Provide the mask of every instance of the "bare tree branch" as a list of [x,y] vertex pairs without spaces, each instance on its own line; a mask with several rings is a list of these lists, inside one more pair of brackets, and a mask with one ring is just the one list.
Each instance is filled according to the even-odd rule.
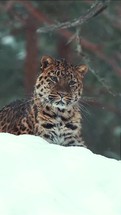
[[110,1],[111,0],[106,0],[98,1],[96,0],[87,11],[85,14],[86,15],[81,16],[78,18],[71,21],[69,21],[62,23],[54,24],[39,28],[38,31],[40,33],[46,33],[52,31],[63,29],[71,28],[72,27],[76,27],[83,24],[89,20],[93,17],[97,15],[104,10],[107,6],[107,5]]

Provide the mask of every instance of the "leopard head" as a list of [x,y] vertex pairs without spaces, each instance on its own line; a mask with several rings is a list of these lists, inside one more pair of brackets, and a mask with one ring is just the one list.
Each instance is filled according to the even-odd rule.
[[41,103],[43,103],[51,105],[54,107],[63,108],[65,108],[69,106],[73,106],[74,104],[78,102],[81,97],[83,88],[83,78],[88,69],[87,65],[74,66],[68,63],[64,60],[56,60],[49,56],[43,56],[41,60],[41,72],[37,79],[34,92],[37,98],[39,98]]

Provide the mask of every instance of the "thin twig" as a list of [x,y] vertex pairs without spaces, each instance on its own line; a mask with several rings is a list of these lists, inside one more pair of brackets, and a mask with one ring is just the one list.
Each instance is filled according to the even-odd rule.
[[88,65],[88,67],[91,72],[97,79],[100,84],[105,88],[108,93],[114,97],[117,96],[121,96],[121,94],[119,93],[114,93],[113,90],[111,90],[110,86],[103,80],[102,79],[97,73],[97,72],[92,69],[91,66],[89,66],[88,60],[86,56],[84,55],[81,44],[80,32],[77,28],[77,37],[75,37],[76,44],[77,48],[76,50],[78,55],[82,58],[83,58],[84,62]]
[[103,80],[105,79],[102,80],[100,76],[95,72],[97,71],[94,71],[89,65],[89,69],[93,75],[97,78],[98,82],[105,88],[108,93],[114,97],[119,96],[121,96],[120,93],[115,93],[111,90],[109,85],[107,85],[107,83]]

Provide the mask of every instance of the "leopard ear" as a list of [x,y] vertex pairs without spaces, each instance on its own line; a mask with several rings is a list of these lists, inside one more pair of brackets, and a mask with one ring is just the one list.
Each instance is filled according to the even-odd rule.
[[43,56],[41,59],[41,64],[42,68],[46,68],[47,67],[51,64],[55,62],[55,61],[52,57],[48,56]]
[[88,66],[84,64],[76,67],[79,72],[81,73],[82,77],[86,74],[88,70]]

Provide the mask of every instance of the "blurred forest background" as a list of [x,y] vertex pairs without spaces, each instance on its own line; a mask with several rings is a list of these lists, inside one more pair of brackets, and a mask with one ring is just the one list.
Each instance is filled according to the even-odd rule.
[[63,58],[75,65],[84,62],[88,63],[90,69],[84,80],[83,111],[83,130],[84,138],[90,149],[97,153],[113,158],[120,159],[121,129],[121,1],[110,1],[107,8],[106,8],[89,20],[78,26],[62,29],[42,31],[43,27],[47,29],[49,25],[53,24],[57,25],[62,22],[71,21],[82,16],[87,12],[89,8],[99,1],[81,0],[77,1],[73,0],[61,1],[63,0],[47,1],[42,1],[35,0],[31,1],[19,0],[5,0],[0,2],[0,108],[5,105],[14,100],[23,98],[28,95],[31,95],[36,78],[39,71],[40,63],[40,59],[42,55],[50,55],[57,58]]

